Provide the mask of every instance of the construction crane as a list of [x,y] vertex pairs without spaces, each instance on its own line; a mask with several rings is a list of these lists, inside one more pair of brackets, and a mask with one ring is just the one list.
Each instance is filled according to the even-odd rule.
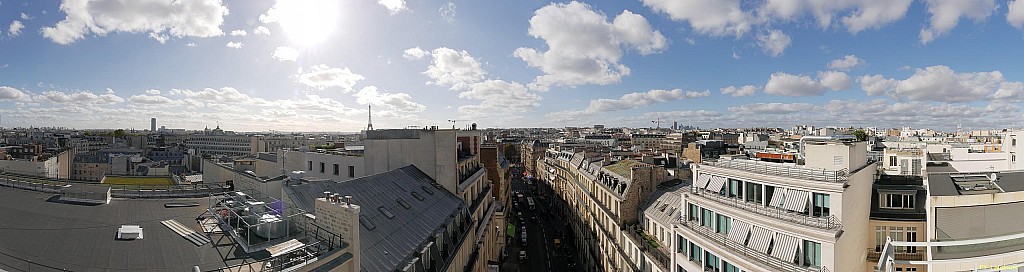
[[456,119],[448,119],[450,120],[446,120],[454,125],[453,126],[452,129],[456,129],[456,123],[459,122],[468,121],[470,120]]
[[664,122],[666,121],[664,121],[659,118],[655,119],[657,120],[652,120],[651,122],[656,124],[658,130],[659,128],[660,130],[660,124]]

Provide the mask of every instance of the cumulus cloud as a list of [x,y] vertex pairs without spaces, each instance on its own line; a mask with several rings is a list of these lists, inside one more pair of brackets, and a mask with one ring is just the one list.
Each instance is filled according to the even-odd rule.
[[26,100],[30,97],[26,93],[20,90],[13,87],[5,86],[0,86],[0,100],[19,101]]
[[1007,5],[1008,11],[1006,17],[1007,22],[1013,26],[1020,29],[1024,29],[1024,0],[1011,0]]
[[762,49],[766,53],[774,57],[779,57],[791,43],[791,38],[786,34],[779,30],[772,30],[765,34],[758,34],[757,39],[757,43]]
[[193,42],[189,42],[191,43],[187,43],[186,46],[189,47],[193,47],[197,46],[197,44]]
[[31,20],[35,18],[23,12],[21,13],[20,14],[20,18],[23,20]]
[[692,111],[679,111],[657,112],[650,112],[643,114],[650,119],[656,118],[669,119],[685,119],[707,117],[719,117],[723,115],[720,112],[704,110],[696,110]]
[[16,20],[13,20],[9,26],[8,31],[8,35],[11,37],[16,37],[20,35],[22,30],[24,26],[20,21]]
[[418,60],[430,55],[431,53],[418,47],[412,47],[414,48],[410,48],[403,51],[403,57],[409,60]]
[[898,81],[894,79],[888,79],[881,75],[865,75],[858,78],[858,82],[863,90],[870,96],[874,96],[888,93],[895,89],[898,83]]
[[265,26],[258,26],[253,30],[253,34],[256,35],[262,34],[263,35],[270,35],[270,29]]
[[773,73],[765,87],[765,93],[768,94],[786,96],[821,96],[827,89],[836,90],[841,90],[849,88],[852,81],[848,75],[842,72],[834,71],[818,73],[819,81],[808,76],[800,75],[791,75],[786,73],[780,72]]
[[731,86],[725,87],[720,89],[720,92],[724,95],[729,95],[733,97],[737,97],[748,96],[754,95],[759,88],[755,86],[751,85],[748,85],[740,87]]
[[481,104],[473,105],[466,105],[458,107],[459,113],[467,116],[474,117],[501,116],[498,118],[510,118],[531,110],[537,107],[542,99],[542,97],[532,92],[525,86],[519,83],[510,81],[492,79],[467,85],[466,90],[458,94],[458,98],[479,100]]
[[716,36],[732,35],[739,37],[751,29],[754,18],[750,13],[741,10],[740,0],[643,0],[644,5],[649,7],[654,11],[666,14],[674,21],[687,22],[696,32]]
[[288,47],[277,47],[272,54],[272,58],[281,61],[297,61],[299,54],[298,50]]
[[827,66],[827,68],[834,70],[848,71],[851,69],[865,65],[867,63],[863,60],[854,55],[846,55],[845,57],[838,59],[832,60]]
[[961,17],[965,17],[973,20],[977,22],[982,22],[994,12],[998,7],[994,0],[925,0],[928,13],[931,14],[930,21],[930,26],[921,29],[919,37],[922,44],[926,44],[947,33],[958,24]]
[[[912,1],[908,0],[844,0],[828,1],[806,0],[768,0],[758,10],[761,18],[785,21],[794,21],[808,14],[814,17],[819,27],[826,29],[840,22],[850,33],[855,34],[865,30],[880,28],[905,17]],[[761,22],[767,23],[766,19]]]
[[728,111],[741,115],[760,114],[787,114],[810,110],[814,108],[814,105],[807,103],[756,103],[752,104],[747,104],[734,107],[729,107]]
[[818,75],[821,85],[829,89],[834,90],[842,90],[849,89],[852,84],[852,80],[850,76],[843,72],[833,71],[827,71],[825,72],[820,72]]
[[438,11],[443,19],[449,23],[455,23],[456,9],[456,4],[452,2],[447,2],[447,3],[441,6]]
[[104,94],[96,94],[89,91],[81,91],[72,93],[68,93],[57,91],[47,91],[33,97],[33,101],[37,102],[52,103],[63,103],[86,104],[114,104],[126,101],[121,97],[117,96],[113,90],[108,89]]
[[43,36],[59,44],[70,44],[90,33],[102,36],[112,32],[143,32],[156,33],[158,37],[164,32],[176,37],[209,37],[223,35],[220,27],[224,21],[224,16],[228,14],[228,8],[220,0],[174,1],[150,0],[127,1],[111,0],[63,0],[59,9],[67,15],[54,26],[44,27],[41,30]]
[[419,103],[414,102],[409,94],[403,93],[390,93],[378,91],[378,88],[374,86],[368,86],[363,88],[353,95],[357,98],[356,102],[362,105],[382,106],[388,109],[400,112],[423,112],[427,107]]
[[[459,51],[445,47],[441,47],[433,50],[431,55],[433,59],[432,63],[424,73],[433,80],[426,83],[442,86],[451,86],[452,89],[462,89],[468,84],[475,83],[483,80],[487,74],[478,60],[473,57],[465,50]],[[418,54],[419,52],[413,52]]]
[[232,30],[229,34],[231,36],[247,36],[247,31],[240,29],[236,30]]
[[645,92],[635,92],[626,94],[617,99],[601,99],[591,100],[589,106],[584,111],[591,113],[607,112],[627,110],[657,103],[692,98],[697,98],[709,96],[711,92],[706,90],[702,92],[692,91],[682,91],[681,89],[663,90],[656,89]]
[[548,47],[547,51],[523,47],[515,49],[513,55],[523,60],[530,66],[540,69],[544,74],[536,78],[530,88],[545,90],[552,85],[573,86],[585,84],[594,84],[605,85],[619,82],[622,77],[630,73],[629,68],[619,63],[625,49],[632,49],[643,55],[661,52],[668,46],[667,40],[658,30],[654,30],[644,17],[627,10],[618,15],[610,22],[605,15],[594,10],[589,5],[575,1],[568,3],[554,3],[538,9],[530,20],[529,35],[545,41]]
[[159,95],[145,94],[135,95],[129,97],[129,101],[134,104],[155,105],[177,105],[183,102],[176,100],[163,96]]
[[228,42],[226,45],[226,47],[230,48],[239,49],[243,47],[243,44],[240,42]]
[[312,66],[309,72],[304,73],[300,70],[295,77],[296,81],[305,85],[322,90],[332,87],[339,87],[345,92],[353,91],[352,87],[359,81],[365,78],[361,75],[353,73],[347,68],[337,68],[321,64]]
[[969,102],[981,100],[991,97],[1007,82],[1000,71],[985,72],[975,72],[957,73],[947,66],[940,65],[916,69],[914,74],[905,80],[886,79],[880,75],[860,78],[861,85],[869,95],[885,93],[896,98],[914,101],[961,102]]
[[378,0],[378,3],[388,9],[389,12],[392,16],[402,11],[408,10],[406,4],[406,0]]

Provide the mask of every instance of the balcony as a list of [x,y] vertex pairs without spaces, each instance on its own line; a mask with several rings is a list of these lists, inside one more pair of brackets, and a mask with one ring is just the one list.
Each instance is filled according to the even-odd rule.
[[[916,252],[907,252],[901,247],[899,252],[893,252],[893,259],[899,261],[924,261],[924,253],[922,248],[917,248]],[[875,248],[867,248],[867,260],[871,262],[876,262],[880,259],[882,254],[881,249]]]
[[485,168],[478,166],[470,170],[458,174],[459,182],[458,189],[460,192],[465,191],[465,189],[471,186],[475,180],[484,175]]
[[[649,237],[641,237],[641,231],[638,226],[634,226],[622,231],[635,244],[636,244],[641,251],[648,254],[655,262],[662,271],[669,271],[670,263],[670,259],[665,245],[659,245],[658,242]],[[635,260],[639,264],[644,260]]]
[[746,260],[765,265],[764,268],[771,268],[767,270],[794,272],[830,272],[826,267],[804,267],[792,262],[782,260],[747,247],[734,241],[727,239],[727,237],[708,228],[702,227],[694,222],[687,222],[680,219],[680,226],[698,233],[705,238],[741,257]]
[[748,202],[738,198],[727,197],[717,193],[704,190],[695,189],[690,191],[690,195],[697,196],[704,199],[763,216],[801,225],[822,229],[836,231],[842,229],[842,225],[839,219],[833,215],[826,217],[814,217],[794,212],[779,208]]
[[715,161],[705,161],[701,164],[712,166],[745,171],[760,174],[775,176],[780,176],[805,180],[810,180],[837,183],[844,183],[848,181],[849,174],[847,170],[831,171],[819,168],[809,167],[797,165],[786,165],[775,163],[769,163],[750,160],[735,160],[724,159]]

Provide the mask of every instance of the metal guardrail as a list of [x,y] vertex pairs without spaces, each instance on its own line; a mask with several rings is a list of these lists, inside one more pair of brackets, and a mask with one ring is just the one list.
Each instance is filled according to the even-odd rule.
[[799,179],[820,181],[838,183],[844,183],[848,181],[849,173],[846,169],[842,170],[834,171],[811,167],[794,165],[795,166],[776,164],[778,163],[768,163],[749,160],[736,160],[723,159],[715,161],[705,161],[701,164],[712,166],[746,171],[761,174],[790,177]]
[[744,259],[761,263],[766,265],[777,271],[802,272],[828,272],[828,269],[824,267],[815,267],[811,266],[805,267],[796,264],[792,262],[785,261],[749,248],[737,242],[730,240],[725,236],[715,232],[710,229],[699,226],[696,222],[688,222],[684,220],[680,220],[682,226],[697,232],[706,238],[722,246],[729,248],[736,254],[744,256]]
[[[924,256],[923,247],[919,247],[915,252],[893,252],[893,260],[916,261],[924,261]],[[876,248],[867,248],[867,260],[872,261],[878,261],[884,253],[880,249],[876,250]]]
[[667,252],[663,251],[666,247],[665,245],[659,245],[657,248],[651,245],[642,237],[637,233],[636,226],[633,226],[626,230],[622,231],[622,232],[627,234],[626,237],[630,238],[635,245],[636,243],[641,251],[649,254],[662,271],[669,271],[670,263],[670,259]]
[[815,217],[789,211],[784,209],[747,202],[741,199],[724,196],[717,193],[693,188],[691,193],[702,198],[760,215],[793,223],[828,230],[839,230],[843,228],[840,219],[832,215],[825,217]]

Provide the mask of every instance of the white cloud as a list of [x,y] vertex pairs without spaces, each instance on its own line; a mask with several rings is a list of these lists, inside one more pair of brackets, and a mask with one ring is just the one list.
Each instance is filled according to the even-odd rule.
[[20,14],[20,18],[23,20],[31,20],[35,18],[23,12],[21,13]]
[[146,32],[159,34],[166,32],[175,37],[209,37],[223,35],[220,27],[224,21],[224,16],[228,14],[228,8],[222,4],[220,0],[173,1],[149,0],[126,1],[112,0],[64,0],[59,7],[67,16],[55,25],[41,28],[43,36],[59,44],[69,44],[84,37],[85,34],[91,33],[102,36],[112,32]]
[[189,47],[193,47],[197,46],[197,44],[193,42],[189,42],[191,43],[187,43],[186,46]]
[[356,102],[362,105],[383,106],[388,109],[400,112],[423,112],[427,107],[419,103],[414,102],[409,94],[403,93],[393,93],[381,92],[374,86],[368,86],[363,88],[353,95],[357,98]]
[[829,89],[834,90],[845,90],[850,88],[852,84],[852,80],[850,76],[843,72],[833,71],[828,71],[824,72],[819,72],[818,74],[819,80],[821,85]]
[[47,103],[55,103],[90,104],[114,104],[124,102],[124,99],[116,95],[113,91],[108,89],[105,93],[98,95],[89,91],[81,91],[73,93],[68,93],[57,91],[47,91],[33,97],[33,101]]
[[243,44],[240,42],[228,42],[226,45],[226,47],[237,49],[239,49],[243,47]]
[[733,97],[737,97],[748,96],[754,95],[759,88],[755,86],[751,85],[748,85],[740,87],[731,86],[725,87],[720,89],[720,92],[724,95],[729,95]]
[[24,26],[20,21],[16,20],[13,20],[9,26],[8,31],[8,35],[11,37],[16,37],[20,35],[22,30]]
[[378,0],[378,3],[388,9],[390,14],[394,15],[402,11],[408,10],[405,0]]
[[280,61],[297,61],[299,54],[298,50],[288,47],[277,47],[272,54],[273,58]]
[[30,97],[26,93],[18,89],[12,87],[6,86],[0,86],[0,100],[6,100],[19,101],[26,100]]
[[413,47],[415,48],[410,48],[403,51],[403,57],[409,60],[418,60],[430,55],[431,53],[418,47]]
[[551,4],[536,10],[530,21],[529,35],[546,41],[549,50],[541,52],[536,49],[523,47],[516,49],[513,55],[523,60],[530,66],[540,69],[545,74],[536,78],[530,87],[543,90],[552,85],[573,86],[585,84],[594,84],[605,85],[619,82],[622,77],[630,73],[629,68],[619,63],[624,48],[633,49],[643,55],[661,52],[668,46],[667,39],[658,31],[653,29],[647,20],[642,16],[625,10],[610,22],[606,16],[593,10],[589,5],[573,1],[565,4]]
[[451,86],[452,89],[462,89],[468,84],[479,82],[483,80],[487,73],[482,67],[480,62],[472,56],[465,50],[459,51],[445,47],[433,49],[432,54],[433,59],[432,63],[424,73],[433,80],[427,83],[442,86]]
[[693,111],[680,111],[658,112],[650,112],[643,114],[650,119],[658,118],[667,119],[685,119],[707,117],[719,117],[723,115],[720,112],[704,110],[697,110]]
[[807,103],[756,103],[752,104],[747,104],[734,107],[729,107],[728,111],[741,115],[764,114],[789,114],[809,110],[814,108],[814,105]]
[[456,4],[452,2],[448,2],[441,6],[438,11],[443,19],[449,23],[455,24],[456,10]]
[[792,75],[781,72],[777,72],[772,74],[764,89],[766,94],[786,96],[815,96],[822,95],[825,90],[825,86],[808,76],[796,75]]
[[459,93],[459,98],[467,99],[480,100],[480,104],[476,105],[466,105],[458,107],[458,113],[474,118],[495,117],[499,119],[505,119],[514,118],[539,106],[542,97],[532,92],[520,83],[501,80],[485,80],[487,81],[478,82],[467,85],[466,91]]
[[1000,71],[969,73],[957,73],[947,66],[929,66],[923,69],[916,69],[914,75],[904,80],[899,81],[893,95],[915,101],[964,102],[981,100],[994,92],[1005,80]]
[[922,44],[926,44],[947,33],[956,26],[957,26],[961,17],[969,18],[977,22],[982,22],[994,12],[998,7],[994,0],[925,0],[928,13],[931,14],[930,22],[930,26],[921,29],[919,36]]
[[152,89],[144,91],[145,94],[152,95],[160,95],[162,92],[159,90],[155,89]]
[[991,95],[991,99],[995,101],[1000,101],[1011,102],[1015,103],[1020,102],[1024,95],[1024,82],[1003,82],[997,90]]
[[696,32],[716,36],[732,35],[739,37],[751,29],[754,19],[751,14],[742,10],[739,0],[643,0],[644,5],[657,12],[666,13],[672,20],[688,22]]
[[228,34],[231,36],[247,36],[248,34],[246,30],[239,29],[237,30],[233,30]]
[[1017,28],[1024,29],[1024,0],[1010,0],[1007,4],[1008,11],[1006,17],[1008,23]]
[[706,90],[702,92],[692,91],[683,91],[680,89],[664,90],[657,89],[644,92],[635,92],[626,94],[617,99],[601,99],[591,100],[589,105],[584,111],[590,113],[596,113],[617,111],[628,110],[643,106],[659,103],[683,99],[689,99],[709,96],[711,92]]
[[267,26],[258,26],[253,30],[253,34],[256,35],[262,34],[265,35],[269,35],[271,34],[269,28],[265,27]]
[[858,78],[858,82],[860,83],[861,89],[865,91],[869,96],[873,96],[882,94],[886,94],[892,92],[896,87],[899,81],[892,79],[888,79],[881,75],[866,75]]
[[[816,20],[819,27],[826,29],[840,21],[850,33],[855,34],[868,29],[877,29],[903,18],[906,14],[912,1],[908,0],[839,0],[829,1],[807,0],[768,0],[759,10],[761,17],[785,21],[794,21],[807,14],[811,14]],[[768,22],[763,20],[764,24]]]
[[835,70],[848,71],[851,69],[865,65],[867,63],[863,60],[854,55],[847,55],[840,59],[836,59],[831,61],[827,66],[827,68]]
[[171,99],[167,97],[159,95],[145,94],[135,95],[129,97],[129,101],[134,104],[157,105],[177,105],[183,102]]
[[772,30],[765,34],[758,34],[757,38],[758,44],[764,52],[774,57],[779,57],[791,43],[791,38],[780,30]]
[[347,68],[340,68],[330,67],[323,64],[311,66],[311,72],[304,73],[300,70],[298,75],[295,76],[296,81],[305,85],[322,90],[332,87],[339,87],[345,92],[353,91],[352,87],[359,81],[363,80],[364,76],[353,73]]

